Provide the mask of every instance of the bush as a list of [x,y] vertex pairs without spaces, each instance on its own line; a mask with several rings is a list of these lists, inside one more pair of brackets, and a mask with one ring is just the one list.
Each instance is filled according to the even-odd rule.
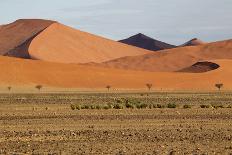
[[178,106],[175,104],[169,103],[167,107],[170,108],[176,108]]
[[210,108],[210,106],[208,105],[200,105],[201,108]]
[[216,109],[220,108],[224,108],[224,106],[222,105],[212,105],[212,107]]
[[191,108],[191,105],[184,105],[183,107],[184,109],[188,109]]
[[105,105],[104,104],[103,109],[107,110],[112,108],[111,105]]
[[116,104],[112,107],[115,109],[123,109],[123,105],[119,104]]
[[97,110],[101,109],[101,106],[100,105],[96,105],[96,109],[99,109]]
[[144,109],[148,107],[148,104],[144,103],[138,103],[136,106],[137,109]]
[[83,105],[82,104],[81,109],[90,109],[90,105]]
[[81,106],[80,105],[76,105],[76,109],[79,110],[81,110]]
[[134,105],[132,103],[128,102],[126,102],[125,105],[126,108],[130,108],[133,109],[134,107]]
[[72,104],[70,106],[72,110],[75,110],[76,108],[76,106]]
[[[160,104],[156,104],[155,107],[158,108],[163,108],[165,107]],[[153,107],[154,107],[154,106],[153,105]]]

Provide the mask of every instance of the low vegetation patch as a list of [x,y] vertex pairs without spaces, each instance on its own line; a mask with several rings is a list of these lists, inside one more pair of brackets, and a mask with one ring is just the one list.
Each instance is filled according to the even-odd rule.
[[187,105],[187,104],[182,107],[185,109],[190,109],[191,107],[191,105]]
[[200,105],[201,108],[210,108],[210,105]]

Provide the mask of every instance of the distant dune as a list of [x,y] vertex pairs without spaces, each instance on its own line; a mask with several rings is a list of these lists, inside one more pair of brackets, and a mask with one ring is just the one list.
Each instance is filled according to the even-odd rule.
[[56,22],[44,20],[19,20],[13,23],[3,26],[0,30],[0,55],[5,55],[15,57],[28,58],[41,60],[54,62],[71,63],[101,62],[126,56],[133,56],[145,54],[150,52],[150,51],[130,46],[97,36],[74,29],[58,23]]
[[190,66],[195,63],[199,61],[215,59],[232,59],[232,40],[226,40],[228,41],[224,41],[206,44],[199,46],[192,46],[182,47],[161,51],[163,52],[155,52],[143,55],[137,56],[133,56],[121,58],[109,61],[99,64],[95,64],[95,65],[104,67],[117,68],[131,70],[153,71],[158,72],[169,72],[178,71],[182,69]]
[[196,46],[206,44],[206,43],[196,38],[192,39],[191,40],[187,42],[180,46],[183,46],[181,47],[186,46]]
[[146,89],[145,83],[152,83],[155,89],[163,89],[180,90],[187,89],[191,90],[198,89],[215,89],[214,84],[219,82],[224,84],[224,89],[232,88],[232,83],[231,78],[232,74],[231,70],[232,60],[215,60],[211,62],[215,63],[221,66],[216,70],[204,73],[186,73],[174,72],[170,73],[166,72],[152,72],[130,71],[115,69],[109,69],[98,67],[92,67],[74,64],[50,63],[52,62],[37,61],[21,59],[6,57],[0,57],[0,68],[1,72],[0,79],[0,86],[7,86],[9,85],[13,87],[20,86],[29,86],[33,87],[37,84],[41,84],[45,87],[54,87],[77,88],[100,88],[104,89],[106,85],[111,85],[115,89]]
[[143,34],[139,33],[140,34],[137,34],[126,39],[122,40],[119,41],[119,42],[134,46],[149,50],[153,51],[157,51],[167,49],[175,48],[176,46],[159,41],[147,36]]

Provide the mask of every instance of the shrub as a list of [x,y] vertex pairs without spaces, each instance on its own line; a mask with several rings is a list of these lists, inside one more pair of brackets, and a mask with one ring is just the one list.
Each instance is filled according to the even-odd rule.
[[72,110],[75,110],[76,108],[76,106],[72,104],[70,106]]
[[134,107],[134,105],[132,103],[128,102],[126,102],[125,105],[126,108],[130,108],[133,109]]
[[[160,104],[156,104],[155,107],[158,108],[162,108],[164,107]],[[154,106],[153,105],[153,107],[154,107]]]
[[104,109],[106,110],[111,109],[111,106],[109,105],[104,105],[103,108]]
[[123,105],[119,104],[116,104],[112,107],[115,109],[123,109]]
[[137,109],[144,109],[148,107],[148,104],[144,103],[138,103],[136,106]]
[[90,108],[92,109],[96,109],[96,106],[95,105],[91,105]]
[[200,105],[201,108],[210,108],[210,106],[208,105]]
[[82,104],[81,109],[90,109],[90,105],[83,105]]
[[81,110],[81,106],[80,105],[76,105],[76,109],[79,110]]
[[191,108],[191,105],[184,105],[183,107],[184,109],[188,109]]
[[96,105],[96,109],[99,109],[97,110],[101,109],[101,106],[100,105]]
[[178,106],[176,104],[170,103],[169,103],[167,107],[170,108],[176,108]]
[[228,105],[227,108],[232,108],[232,106],[230,105]]
[[224,106],[222,105],[212,105],[212,107],[216,109],[220,108],[224,108]]

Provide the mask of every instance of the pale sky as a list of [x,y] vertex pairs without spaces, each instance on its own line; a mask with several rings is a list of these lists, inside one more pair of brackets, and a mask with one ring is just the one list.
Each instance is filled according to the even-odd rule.
[[215,41],[228,39],[232,39],[232,0],[0,0],[0,24],[4,24],[12,22],[17,19],[22,18],[38,18],[55,20],[66,25],[85,31],[112,39],[117,40],[125,38],[138,33],[143,33],[156,39],[169,43],[176,44],[176,45],[181,44],[188,40],[196,37],[205,41]]

